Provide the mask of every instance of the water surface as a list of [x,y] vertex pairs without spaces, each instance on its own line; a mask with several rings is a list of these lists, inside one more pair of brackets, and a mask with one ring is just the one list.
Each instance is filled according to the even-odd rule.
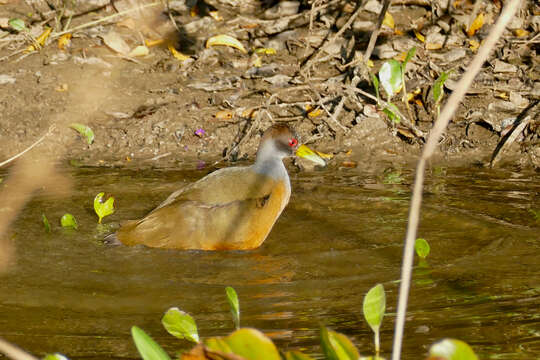
[[[194,315],[202,336],[225,335],[233,329],[224,288],[232,285],[240,296],[242,325],[258,328],[271,336],[281,349],[301,349],[311,354],[321,354],[318,337],[320,323],[351,337],[363,355],[373,353],[372,335],[361,313],[363,296],[374,284],[383,283],[386,289],[388,312],[382,327],[382,348],[388,357],[390,351],[402,250],[412,179],[411,171],[388,170],[366,175],[359,168],[292,173],[293,194],[291,201],[261,248],[246,252],[199,252],[103,246],[93,210],[93,198],[100,191],[116,196],[117,212],[104,220],[109,223],[142,216],[182,184],[203,177],[208,171],[137,171],[96,169],[78,169],[72,171],[76,191],[69,198],[53,200],[38,194],[26,207],[12,228],[17,247],[17,263],[11,272],[0,277],[0,335],[39,356],[58,351],[73,359],[138,358],[130,337],[130,326],[138,325],[150,334],[171,354],[191,346],[168,335],[160,324],[160,318],[169,307],[176,306]],[[426,265],[415,264],[404,347],[404,359],[422,359],[429,344],[443,337],[455,337],[466,341],[485,359],[531,359],[540,357],[540,226],[533,213],[540,210],[540,179],[536,173],[521,173],[504,170],[436,168],[428,176],[419,236],[429,241],[432,250]],[[66,212],[72,213],[79,222],[79,231],[60,229],[59,219]],[[40,219],[45,213],[54,228],[47,234]]]

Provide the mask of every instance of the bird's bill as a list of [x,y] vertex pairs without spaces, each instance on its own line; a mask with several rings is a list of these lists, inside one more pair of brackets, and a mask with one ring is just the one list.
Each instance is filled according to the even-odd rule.
[[321,166],[326,166],[326,162],[325,161],[317,152],[302,144],[298,148],[296,152],[296,156],[309,160]]

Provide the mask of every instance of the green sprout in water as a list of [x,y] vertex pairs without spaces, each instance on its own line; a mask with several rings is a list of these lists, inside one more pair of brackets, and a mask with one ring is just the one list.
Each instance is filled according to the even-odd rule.
[[145,360],[171,360],[168,354],[148,335],[141,329],[134,325],[131,329],[132,336],[137,349],[141,356]]
[[76,230],[78,229],[78,225],[76,220],[74,216],[71,214],[67,213],[63,215],[60,221],[61,222],[61,226],[65,228],[72,228]]
[[185,339],[192,342],[199,343],[199,337],[196,324],[193,318],[188,314],[182,311],[175,307],[168,309],[161,321],[166,330],[172,335],[180,339]]
[[240,329],[240,310],[238,296],[236,292],[232,287],[228,286],[227,288],[226,286],[226,293],[230,308],[234,324],[236,329]]
[[385,313],[386,305],[386,300],[384,288],[382,284],[378,284],[370,289],[364,298],[363,305],[363,312],[366,320],[374,333],[374,337],[376,356],[378,359],[380,351],[380,328]]
[[94,200],[94,209],[99,218],[98,223],[101,224],[102,219],[105,217],[114,213],[114,197],[110,197],[105,201],[103,201],[104,193],[105,192],[100,192],[102,193],[97,194]]
[[86,138],[88,144],[90,145],[93,143],[94,139],[94,134],[91,128],[86,125],[85,125],[78,123],[71,123],[69,127],[77,131],[81,136]]
[[430,247],[427,241],[423,238],[419,238],[415,240],[415,250],[417,255],[422,259],[424,259],[429,255],[430,251]]

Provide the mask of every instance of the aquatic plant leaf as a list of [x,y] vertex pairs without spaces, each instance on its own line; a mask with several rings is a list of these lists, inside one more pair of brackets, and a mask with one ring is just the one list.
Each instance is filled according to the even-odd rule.
[[382,322],[385,313],[386,301],[384,288],[382,284],[378,284],[370,289],[364,298],[363,305],[363,310],[364,316],[366,320],[374,332],[378,330]]
[[238,296],[236,292],[232,287],[228,286],[227,288],[226,286],[226,293],[229,304],[230,305],[230,309],[236,329],[240,329],[240,310]]
[[259,330],[248,328],[242,328],[225,337],[218,337],[205,340],[205,345],[211,350],[222,351],[228,347],[231,349],[226,353],[232,353],[240,356],[248,360],[281,360],[279,352],[271,340],[261,332]]
[[356,348],[347,336],[328,329],[324,327],[321,327],[321,345],[326,356],[326,360],[357,360],[360,356]]
[[50,233],[51,231],[50,223],[49,222],[45,214],[42,213],[42,219],[46,232]]
[[313,360],[313,358],[299,351],[289,351],[285,353],[285,360]]
[[94,139],[94,134],[91,128],[85,125],[78,123],[71,123],[69,127],[77,131],[81,136],[86,137],[87,141],[89,145],[93,143]]
[[228,35],[222,35],[217,35],[212,37],[207,40],[206,44],[206,48],[210,48],[209,47],[218,45],[227,46],[235,48],[239,50],[243,53],[247,53],[247,52],[243,45],[240,41],[233,37]]
[[69,360],[67,357],[59,353],[54,353],[56,354],[48,354],[42,359],[45,360]]
[[107,200],[103,202],[104,193],[102,192],[98,194],[97,194],[94,200],[94,209],[99,218],[98,223],[101,224],[102,219],[105,217],[114,213],[114,197],[110,196]]
[[421,238],[419,238],[415,240],[415,250],[418,256],[422,259],[424,259],[429,255],[430,251],[430,247],[428,243],[425,239]]
[[61,226],[65,228],[71,228],[78,229],[78,225],[76,220],[74,216],[72,214],[66,213],[61,218],[60,223],[61,221]]
[[402,83],[402,78],[401,74],[402,72],[401,65],[397,60],[391,59],[383,63],[379,71],[379,80],[389,99],[401,89]]
[[20,31],[27,30],[24,20],[23,20],[19,18],[13,18],[8,20],[8,23],[10,27],[17,31]]
[[182,311],[175,307],[168,309],[164,315],[161,321],[166,330],[172,335],[180,339],[185,339],[197,343],[199,342],[199,337],[196,324],[193,318],[188,314]]
[[468,344],[460,340],[447,338],[435,343],[430,347],[428,360],[432,359],[457,360],[478,360],[477,356]]
[[437,103],[438,103],[440,99],[442,94],[444,93],[444,89],[443,88],[444,84],[448,78],[449,74],[449,72],[442,72],[438,78],[435,81],[433,85],[433,98],[436,104]]
[[131,329],[132,336],[135,344],[139,353],[144,360],[170,360],[169,355],[148,335],[141,329],[134,325]]

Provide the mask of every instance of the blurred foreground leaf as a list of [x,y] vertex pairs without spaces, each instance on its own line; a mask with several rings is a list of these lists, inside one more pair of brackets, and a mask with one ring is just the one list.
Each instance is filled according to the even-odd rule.
[[131,329],[132,336],[137,349],[141,356],[145,360],[170,360],[170,358],[166,352],[148,335],[141,329],[134,325]]
[[226,293],[228,301],[230,306],[230,310],[232,315],[233,321],[237,330],[238,329],[240,328],[240,310],[238,296],[236,292],[232,287],[228,286],[227,288],[226,286]]
[[61,218],[60,223],[61,221],[61,226],[65,228],[71,228],[78,229],[78,225],[76,220],[74,216],[72,214],[66,213]]
[[328,329],[325,327],[321,327],[321,345],[324,353],[327,360],[357,360],[360,356],[356,348],[347,336]]
[[94,139],[94,134],[91,128],[85,125],[78,123],[72,123],[69,127],[77,131],[81,136],[86,137],[87,141],[89,145],[93,143]]
[[248,328],[242,328],[225,337],[216,337],[205,340],[205,344],[210,350],[221,351],[227,353],[233,353],[242,357],[248,360],[281,360],[279,352],[271,340],[261,332],[259,330]]
[[54,353],[56,354],[48,354],[42,359],[45,360],[69,360],[67,357],[59,353]]
[[109,197],[104,203],[103,200],[104,193],[102,192],[98,194],[97,194],[94,200],[94,209],[99,218],[98,223],[101,224],[102,218],[114,213],[114,197]]
[[452,339],[443,339],[430,347],[428,360],[478,360],[478,358],[474,352],[467,343],[460,340]]
[[182,311],[175,307],[168,309],[161,321],[166,330],[172,335],[180,339],[185,339],[197,343],[199,342],[199,337],[196,324],[193,318],[188,314]]
[[301,352],[297,351],[289,351],[285,353],[285,360],[313,360],[313,358]]

